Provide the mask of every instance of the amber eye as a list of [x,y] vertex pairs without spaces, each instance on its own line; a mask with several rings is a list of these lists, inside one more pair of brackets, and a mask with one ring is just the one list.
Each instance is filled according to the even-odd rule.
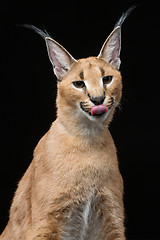
[[73,85],[77,88],[81,88],[85,87],[85,85],[84,81],[77,81],[73,82]]
[[111,82],[113,78],[113,76],[112,76],[108,75],[110,76],[105,76],[102,78],[103,84],[107,84],[111,83]]

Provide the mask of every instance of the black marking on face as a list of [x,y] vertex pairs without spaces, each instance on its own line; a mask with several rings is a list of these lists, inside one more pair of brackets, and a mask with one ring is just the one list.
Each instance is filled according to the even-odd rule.
[[89,99],[91,99],[91,97],[89,93],[88,94]]
[[89,68],[93,67],[92,66],[92,63],[89,63]]
[[115,98],[111,97],[110,98],[108,101],[107,107],[110,109],[113,105],[114,103],[114,99]]
[[85,102],[80,102],[80,106],[82,109],[84,111],[88,113],[90,113],[91,109],[89,105]]
[[84,75],[83,70],[82,73],[81,71],[79,75],[82,80],[84,80]]
[[103,68],[100,68],[100,69],[102,76],[102,78],[105,74],[105,72]]

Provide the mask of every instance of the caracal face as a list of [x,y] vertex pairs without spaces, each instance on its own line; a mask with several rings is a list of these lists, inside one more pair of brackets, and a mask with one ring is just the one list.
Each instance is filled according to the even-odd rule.
[[102,122],[107,121],[108,117],[112,114],[115,108],[119,103],[121,97],[122,87],[122,81],[120,72],[116,69],[108,64],[105,60],[95,57],[89,57],[91,58],[81,59],[74,63],[72,65],[69,72],[67,74],[58,84],[58,99],[62,109],[69,114],[78,114],[80,118],[84,118],[84,116],[91,121]]

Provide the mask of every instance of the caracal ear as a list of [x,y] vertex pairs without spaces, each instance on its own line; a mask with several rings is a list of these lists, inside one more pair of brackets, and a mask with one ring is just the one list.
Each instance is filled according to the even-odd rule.
[[121,30],[120,26],[117,26],[111,33],[107,39],[104,43],[100,52],[98,56],[98,58],[102,58],[106,60],[110,65],[114,67],[118,70],[120,66],[121,61],[120,60],[121,39]]
[[58,79],[59,80],[61,80],[66,74],[70,69],[71,65],[74,62],[78,62],[67,52],[68,51],[61,46],[61,45],[51,38],[49,37],[45,37],[45,39],[47,47],[49,58],[53,66],[54,72]]

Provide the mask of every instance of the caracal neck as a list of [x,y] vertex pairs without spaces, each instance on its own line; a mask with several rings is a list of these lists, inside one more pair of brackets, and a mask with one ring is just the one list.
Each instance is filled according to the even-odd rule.
[[71,119],[67,119],[67,121],[64,120],[66,119],[59,119],[59,118],[53,123],[52,127],[57,128],[62,135],[67,136],[71,139],[76,142],[78,140],[80,145],[81,143],[84,145],[95,145],[97,146],[103,144],[107,145],[106,144],[107,139],[111,137],[111,136],[107,126],[104,127],[103,124],[98,124],[95,122],[90,121],[86,117],[85,122],[78,121],[74,121]]

